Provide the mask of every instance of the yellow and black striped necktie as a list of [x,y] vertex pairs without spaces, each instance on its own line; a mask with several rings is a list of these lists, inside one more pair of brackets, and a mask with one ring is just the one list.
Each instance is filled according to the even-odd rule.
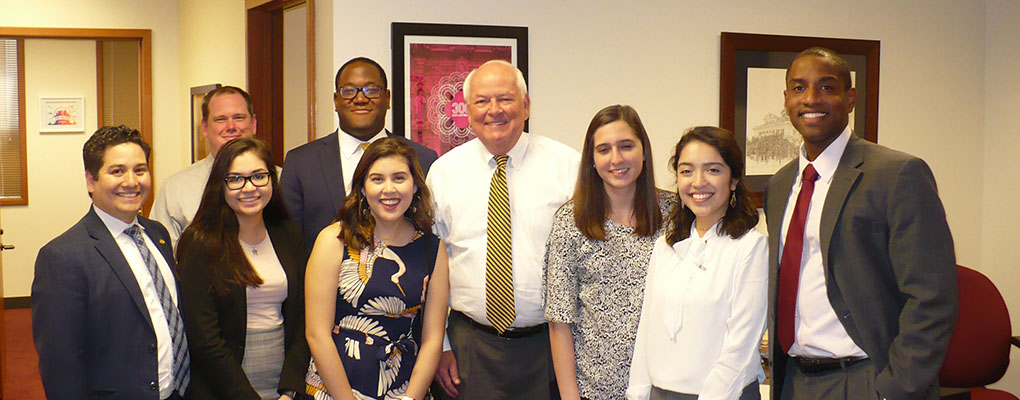
[[492,178],[490,189],[487,225],[486,280],[486,308],[488,320],[498,332],[503,333],[515,319],[512,260],[511,233],[511,222],[506,175],[506,168],[509,156],[505,155],[494,156],[497,166]]

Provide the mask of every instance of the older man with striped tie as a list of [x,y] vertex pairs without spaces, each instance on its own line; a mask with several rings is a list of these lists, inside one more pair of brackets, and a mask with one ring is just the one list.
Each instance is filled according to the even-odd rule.
[[541,294],[543,257],[554,211],[572,196],[580,156],[576,150],[546,137],[523,133],[530,111],[530,100],[523,74],[510,63],[493,59],[470,73],[464,85],[470,125],[478,138],[450,151],[434,163],[426,179],[436,203],[436,234],[446,242],[450,260],[450,316],[448,322],[448,339],[436,378],[449,397],[465,399],[557,399],[547,326],[544,319]]

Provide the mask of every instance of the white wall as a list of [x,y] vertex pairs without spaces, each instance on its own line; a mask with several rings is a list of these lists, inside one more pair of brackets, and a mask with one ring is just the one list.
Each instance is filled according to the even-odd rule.
[[[718,125],[719,83],[719,36],[722,31],[881,40],[879,143],[924,158],[934,171],[954,236],[958,263],[984,271],[1003,288],[1015,322],[1020,320],[1020,286],[1013,266],[1020,255],[1011,235],[1020,221],[1015,199],[1020,198],[1020,187],[1012,167],[1020,144],[1016,122],[1019,60],[1017,2],[1003,0],[970,3],[950,0],[888,2],[876,0],[849,2],[790,0],[774,2],[739,0],[721,2],[675,1],[614,2],[605,0],[552,2],[537,0],[510,2],[487,0],[468,3],[446,0],[423,3],[407,0],[368,3],[335,0],[334,69],[353,56],[373,57],[390,72],[390,22],[419,22],[527,26],[529,30],[530,91],[532,99],[531,129],[580,149],[583,132],[595,111],[608,104],[621,103],[636,107],[652,138],[658,184],[668,188],[673,178],[666,166],[670,148],[687,127],[704,124]],[[1020,363],[1015,362],[1001,386],[1020,394]]]
[[[980,159],[984,151],[983,130],[984,40],[984,8],[951,0],[920,2],[860,1],[850,7],[845,3],[792,0],[780,3],[748,1],[712,2],[689,1],[629,3],[627,8],[609,0],[548,2],[539,0],[516,2],[479,1],[468,4],[449,0],[420,3],[407,0],[378,3],[335,1],[333,18],[344,26],[334,33],[334,66],[361,54],[375,59],[389,71],[391,63],[389,38],[390,22],[429,22],[529,26],[530,65],[531,131],[558,139],[578,149],[591,116],[606,104],[630,104],[638,110],[652,138],[660,186],[671,186],[672,175],[666,167],[669,151],[686,127],[703,124],[718,125],[719,79],[719,36],[721,31],[874,39],[882,41],[880,93],[879,143],[914,154],[927,160],[935,172],[955,237],[959,263],[967,265],[981,265],[981,210],[973,199],[982,197],[983,185],[973,178],[973,172],[957,167],[961,159]],[[967,187],[966,193],[953,189]]]
[[[1017,202],[1020,197],[1020,180],[1016,177],[1017,154],[1020,149],[1020,124],[1016,121],[1020,113],[1020,74],[1020,43],[1016,39],[1020,34],[1020,2],[1009,0],[988,0],[986,12],[984,105],[984,121],[985,125],[984,164],[961,162],[960,167],[965,170],[971,165],[983,167],[984,197],[978,205],[983,210],[982,227],[982,254],[980,270],[995,282],[1010,308],[1014,335],[1020,333],[1020,281],[1017,267],[1020,262],[1020,247],[1016,242],[1016,232],[1020,223],[1020,209]],[[1013,349],[1011,353],[1011,367],[999,385],[992,386],[1020,394],[1020,350]],[[957,190],[967,191],[968,185]]]
[[[37,83],[58,92],[80,91],[86,98],[86,108],[92,110],[86,121],[88,131],[83,135],[40,135],[32,126],[38,122],[31,112],[38,109],[38,98],[26,92],[26,143],[28,152],[29,206],[3,206],[4,241],[17,246],[15,251],[4,251],[4,295],[10,297],[29,296],[35,256],[41,246],[72,225],[85,213],[89,202],[83,182],[81,145],[96,128],[95,101],[95,50],[92,44],[91,60],[79,62],[54,62],[52,68],[59,66],[78,78],[68,81],[67,86],[51,87],[45,82]],[[0,26],[19,27],[152,29],[153,166],[158,180],[177,168],[176,159],[190,148],[181,146],[176,139],[178,133],[189,124],[176,117],[186,93],[178,96],[177,23],[177,2],[160,0],[51,0],[29,1],[0,0]],[[59,190],[46,189],[47,185],[61,186]],[[32,83],[26,82],[26,88],[32,88]],[[26,62],[26,69],[35,68]]]

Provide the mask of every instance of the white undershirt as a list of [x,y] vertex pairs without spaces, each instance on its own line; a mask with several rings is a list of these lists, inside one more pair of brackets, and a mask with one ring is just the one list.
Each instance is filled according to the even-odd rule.
[[360,149],[359,145],[363,143],[372,143],[387,136],[386,131],[381,131],[367,141],[362,141],[338,128],[338,142],[340,154],[341,168],[345,189],[345,193],[350,194],[351,182],[354,172],[365,150]]
[[[272,242],[267,234],[266,238],[260,243],[254,246],[241,241],[243,251],[259,277],[263,279],[263,284],[258,287],[246,286],[247,320],[246,329],[251,330],[264,330],[277,327],[283,324],[282,303],[288,297],[287,277],[274,249]],[[252,250],[253,246],[256,249],[254,255]]]
[[785,209],[780,240],[780,249],[782,249],[801,187],[801,176],[808,163],[814,166],[819,175],[815,185],[805,223],[804,251],[802,261],[795,315],[796,338],[788,354],[796,356],[822,358],[867,357],[866,353],[850,338],[828,300],[825,272],[822,260],[820,237],[820,223],[825,199],[837,167],[852,133],[848,126],[814,161],[808,161],[804,147],[800,147],[798,171]]
[[[114,217],[97,207],[93,207],[96,212],[115,240],[126,260],[139,286],[153,327],[157,342],[157,361],[160,398],[168,398],[174,390],[172,370],[173,366],[172,341],[166,317],[147,265],[143,259],[139,250],[131,236],[123,231],[132,225],[138,225],[145,233],[145,228],[137,222],[137,218],[129,224]],[[142,236],[149,251],[165,281],[174,305],[178,305],[176,280],[168,264],[159,250],[152,242],[147,232]]]

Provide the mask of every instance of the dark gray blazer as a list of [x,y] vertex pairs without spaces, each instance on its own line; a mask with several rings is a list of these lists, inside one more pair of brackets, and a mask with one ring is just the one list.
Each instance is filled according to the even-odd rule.
[[[333,222],[346,197],[340,160],[338,130],[328,135],[290,150],[287,154],[280,180],[280,185],[290,216],[300,227],[306,254],[310,252],[320,230]],[[412,141],[408,141],[417,153],[423,172],[427,175],[430,166],[437,158],[436,152]],[[387,132],[390,137],[403,137]]]
[[[33,335],[39,358],[40,373],[47,398],[52,400],[101,398],[108,399],[159,399],[158,382],[157,340],[140,287],[117,243],[95,211],[91,210],[71,228],[41,248],[37,257],[31,295]],[[170,267],[174,268],[170,238],[166,229],[159,223],[140,216],[138,221]]]
[[[870,356],[878,372],[875,382],[880,395],[890,400],[938,398],[938,374],[957,315],[957,289],[953,241],[932,172],[923,160],[852,136],[837,167],[822,210],[820,240],[829,301],[851,339]],[[772,361],[772,398],[778,399],[782,389],[787,357],[776,345],[775,312],[777,294],[781,227],[786,204],[798,172],[798,163],[795,159],[782,168],[769,180],[765,193],[765,210],[768,224],[770,248],[769,319],[770,350]]]

